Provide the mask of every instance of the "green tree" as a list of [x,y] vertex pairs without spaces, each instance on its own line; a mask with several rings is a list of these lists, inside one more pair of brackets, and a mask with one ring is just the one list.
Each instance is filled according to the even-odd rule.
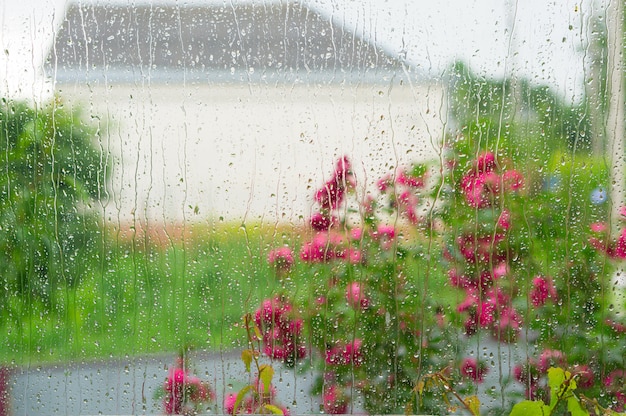
[[47,309],[55,305],[55,292],[75,285],[80,280],[82,267],[89,261],[88,250],[96,248],[99,241],[100,218],[93,208],[93,202],[102,196],[105,189],[108,171],[105,157],[97,145],[95,128],[85,124],[78,110],[68,112],[58,100],[40,107],[2,99],[0,109],[0,281],[3,289],[0,293],[0,306],[2,313],[16,316],[15,305],[40,301]]
[[459,133],[484,148],[506,151],[507,157],[526,162],[534,160],[543,164],[548,156],[558,150],[588,151],[591,147],[591,127],[585,104],[569,104],[545,86],[535,86],[523,78],[515,80],[515,86],[511,79],[499,80],[486,79],[477,75],[462,62],[456,62],[449,71],[449,104],[451,120]]

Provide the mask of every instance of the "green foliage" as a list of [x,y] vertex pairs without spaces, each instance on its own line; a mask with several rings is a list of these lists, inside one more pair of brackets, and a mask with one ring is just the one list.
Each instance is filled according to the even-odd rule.
[[54,297],[59,288],[75,286],[81,279],[85,265],[86,252],[95,252],[101,239],[99,235],[100,221],[91,209],[93,202],[103,196],[107,173],[106,157],[98,147],[95,129],[85,124],[78,111],[68,112],[58,100],[43,106],[31,107],[25,103],[3,100],[0,109],[0,276],[3,288],[0,301],[3,315],[16,313],[6,299],[15,296],[29,302],[42,302],[48,309],[58,305]]
[[474,73],[463,62],[457,62],[449,70],[449,91],[450,115],[456,128],[463,135],[478,144],[480,149],[490,149],[497,152],[503,147],[508,152],[506,156],[525,163],[535,161],[535,166],[541,166],[555,150],[566,148],[579,152],[589,150],[591,146],[591,125],[584,105],[570,105],[562,100],[547,87],[541,86],[534,86],[526,79],[489,80],[481,77]]
[[234,395],[228,396],[224,404],[229,414],[234,415],[242,413],[253,414],[273,414],[282,415],[286,413],[284,408],[276,402],[276,393],[275,388],[272,384],[275,372],[273,366],[266,364],[261,364],[259,359],[260,355],[259,349],[262,338],[260,335],[260,328],[254,325],[253,318],[249,313],[244,316],[244,325],[247,335],[249,348],[242,351],[242,360],[245,366],[247,373],[251,373],[251,365],[253,362],[256,375],[254,382],[244,386]]
[[[550,391],[550,400],[548,405],[541,400],[526,400],[518,403],[513,406],[510,416],[548,416],[556,414],[568,414],[572,416],[607,415],[619,415],[620,413],[600,407],[597,403],[597,401],[593,402],[587,399],[583,400],[576,395],[577,386],[575,377],[572,373],[561,368],[552,367],[548,369],[548,384]],[[585,408],[586,403],[593,404],[591,412]]]

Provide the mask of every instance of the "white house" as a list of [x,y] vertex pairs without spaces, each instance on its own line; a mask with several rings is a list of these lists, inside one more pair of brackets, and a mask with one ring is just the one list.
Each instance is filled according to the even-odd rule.
[[371,184],[393,166],[435,157],[443,131],[445,112],[442,87],[424,79],[410,66],[378,45],[372,37],[360,37],[355,30],[301,2],[272,1],[261,3],[221,3],[217,5],[106,5],[101,2],[70,4],[48,56],[46,70],[67,105],[80,105],[101,128],[100,143],[105,156],[113,160],[112,181],[104,210],[111,221],[146,220],[179,223],[217,218],[270,221],[293,221],[307,217],[313,208],[312,193],[331,172],[336,159],[344,154],[351,158],[361,185]]

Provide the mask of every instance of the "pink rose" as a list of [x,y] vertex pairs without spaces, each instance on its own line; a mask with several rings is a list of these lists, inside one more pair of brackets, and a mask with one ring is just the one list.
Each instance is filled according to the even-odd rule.
[[462,362],[460,368],[460,372],[463,377],[473,380],[475,382],[479,383],[483,382],[484,378],[488,371],[486,367],[478,362],[475,358],[465,358]]
[[292,250],[288,247],[280,247],[270,251],[268,255],[268,263],[272,266],[279,270],[288,271],[292,267],[294,263],[294,259]]

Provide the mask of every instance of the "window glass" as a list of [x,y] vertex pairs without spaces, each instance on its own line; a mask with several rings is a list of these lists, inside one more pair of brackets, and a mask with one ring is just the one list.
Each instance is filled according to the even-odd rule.
[[624,151],[624,5],[620,2],[491,2],[329,1],[102,1],[27,0],[0,5],[0,69],[0,283],[0,414],[197,414],[201,413],[538,414],[545,412],[586,414],[594,409],[624,411],[626,404],[625,308],[626,210]]

